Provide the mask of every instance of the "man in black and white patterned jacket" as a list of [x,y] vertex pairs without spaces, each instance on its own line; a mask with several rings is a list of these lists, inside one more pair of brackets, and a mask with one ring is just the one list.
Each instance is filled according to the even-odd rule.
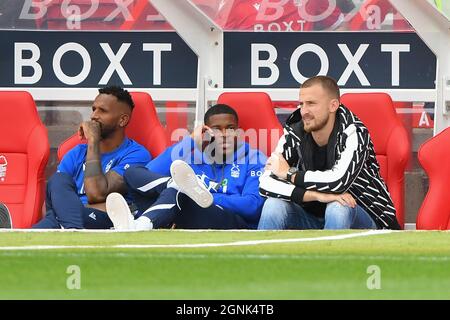
[[258,229],[400,229],[396,216],[396,211],[385,183],[381,177],[372,141],[367,128],[351,111],[339,102],[340,94],[336,80],[326,76],[318,76],[309,79],[302,84],[300,91],[300,107],[287,119],[284,131],[275,151],[267,161],[265,172],[260,178],[260,193],[268,198],[264,205]]

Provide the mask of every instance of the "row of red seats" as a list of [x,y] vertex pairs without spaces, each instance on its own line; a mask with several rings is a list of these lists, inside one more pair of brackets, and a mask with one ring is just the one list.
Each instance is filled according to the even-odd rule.
[[[45,169],[49,155],[49,146],[47,132],[38,115],[35,103],[31,95],[23,91],[0,92],[0,131],[3,137],[0,141],[0,201],[6,204],[12,212],[14,228],[27,228],[39,220],[44,199],[45,181]],[[381,175],[386,182],[397,210],[397,215],[400,225],[404,224],[404,172],[410,152],[410,145],[406,131],[397,116],[390,96],[383,93],[365,93],[363,94],[344,94],[341,99],[366,125],[371,133],[381,170]],[[424,144],[419,151],[419,160],[430,178],[430,187],[418,215],[417,222],[417,229],[450,229],[450,204],[444,196],[446,182],[450,176],[450,127]],[[259,147],[270,152],[274,149],[277,141],[282,132],[282,128],[275,114],[270,97],[264,93],[222,93],[217,102],[231,105],[238,113],[242,130],[254,129],[258,132],[263,129],[277,133],[275,136],[270,134],[258,138],[252,147]],[[131,92],[136,105],[131,122],[126,131],[129,136],[146,147],[154,157],[161,153],[169,144],[163,127],[158,119],[155,107],[150,95],[142,92]],[[59,160],[69,150],[81,141],[74,135],[62,143],[58,151]]]

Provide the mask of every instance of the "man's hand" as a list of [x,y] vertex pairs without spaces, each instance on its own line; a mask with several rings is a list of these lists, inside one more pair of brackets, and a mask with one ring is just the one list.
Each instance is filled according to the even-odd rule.
[[315,196],[317,201],[324,203],[328,203],[336,201],[340,203],[341,205],[346,206],[353,208],[357,207],[356,206],[356,202],[352,195],[350,193],[336,194],[332,194],[319,192],[315,192]]
[[269,158],[266,163],[265,170],[268,170],[278,177],[286,180],[288,171],[290,167],[286,160],[284,158],[282,154],[278,153],[273,153]]
[[[195,128],[191,134],[191,137],[199,148],[203,148],[203,144],[204,142],[209,143],[213,137],[214,137],[213,132],[208,126],[204,125],[200,125]],[[205,134],[209,134],[211,139],[206,139]]]
[[78,132],[80,139],[83,140],[85,139],[89,141],[87,142],[99,141],[101,137],[101,125],[99,122],[95,121],[85,121],[80,124],[80,126]]

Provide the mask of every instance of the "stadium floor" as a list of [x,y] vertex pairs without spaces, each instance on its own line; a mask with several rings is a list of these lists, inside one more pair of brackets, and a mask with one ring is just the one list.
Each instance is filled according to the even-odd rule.
[[[450,232],[426,231],[375,232],[362,230],[344,231],[282,231],[264,232],[214,231],[194,232],[174,230],[162,230],[149,232],[130,233],[124,232],[0,232],[0,299],[450,299]],[[78,283],[81,289],[75,289]]]

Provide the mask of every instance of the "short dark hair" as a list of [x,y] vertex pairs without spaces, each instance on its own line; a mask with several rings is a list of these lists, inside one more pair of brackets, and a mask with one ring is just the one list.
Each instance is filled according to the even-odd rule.
[[316,76],[306,80],[301,86],[301,88],[307,88],[312,86],[316,84],[320,84],[333,98],[340,99],[340,90],[338,85],[335,79],[331,77],[327,76]]
[[236,120],[237,124],[238,122],[238,116],[235,110],[228,105],[224,104],[217,104],[212,106],[212,107],[208,109],[204,116],[204,124],[207,124],[208,121],[211,116],[219,114],[230,114],[234,116]]
[[107,86],[109,87],[105,87],[98,90],[100,94],[107,94],[112,95],[116,97],[118,101],[123,102],[126,104],[133,110],[133,109],[135,105],[131,96],[129,92],[126,90],[118,86]]

